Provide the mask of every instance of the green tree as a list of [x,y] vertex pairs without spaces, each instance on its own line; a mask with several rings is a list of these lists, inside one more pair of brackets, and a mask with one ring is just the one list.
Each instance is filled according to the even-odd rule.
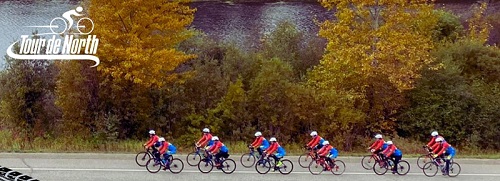
[[8,129],[12,130],[15,138],[21,138],[25,140],[21,143],[22,147],[31,145],[25,145],[25,143],[31,143],[36,137],[49,136],[57,123],[56,121],[60,116],[59,110],[54,104],[54,98],[55,76],[57,73],[57,68],[51,62],[43,60],[15,60],[10,58],[6,58],[7,65],[5,70],[2,71],[0,79],[0,110],[4,125]]

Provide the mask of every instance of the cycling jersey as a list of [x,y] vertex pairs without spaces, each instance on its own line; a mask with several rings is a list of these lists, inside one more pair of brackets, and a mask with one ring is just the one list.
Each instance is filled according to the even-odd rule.
[[383,139],[377,139],[369,148],[369,149],[373,149],[377,151],[378,150],[380,150],[385,142]]
[[427,144],[428,147],[430,148],[434,147],[437,142],[435,140],[439,137],[441,137],[443,140],[443,142],[446,142],[442,136],[438,135],[439,136],[433,136],[429,142]]
[[318,156],[322,156],[322,157],[326,156],[330,153],[331,149],[332,149],[334,148],[330,145],[325,145],[327,146],[324,146],[317,152]]
[[200,147],[210,146],[212,145],[214,141],[212,139],[212,135],[209,133],[204,133],[202,137],[197,143],[199,146],[200,144]]
[[318,135],[316,136],[308,143],[307,142],[307,146],[312,148],[315,147],[320,148],[324,145],[321,144],[325,141],[321,136]]
[[145,143],[147,148],[148,147],[149,147],[153,146],[157,141],[158,143],[159,137],[156,135],[150,136],[150,139],[148,140],[149,141]]
[[212,146],[211,145],[208,151],[214,154],[220,152],[228,153],[229,149],[220,141],[216,141]]
[[254,148],[256,148],[260,147],[262,149],[267,149],[269,146],[269,141],[268,141],[262,136],[258,136],[260,137],[256,137],[256,138],[252,144],[250,145]]
[[381,153],[383,154],[387,157],[394,156],[398,156],[396,157],[402,156],[402,152],[394,145],[388,145],[387,148]]

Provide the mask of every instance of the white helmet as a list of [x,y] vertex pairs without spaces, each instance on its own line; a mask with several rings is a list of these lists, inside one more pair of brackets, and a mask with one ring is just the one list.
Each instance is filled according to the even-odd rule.
[[380,139],[382,138],[382,135],[381,134],[377,134],[376,136],[375,134],[375,138]]
[[154,130],[150,130],[149,133],[150,135],[154,135],[155,133],[155,131]]
[[162,142],[166,141],[164,137],[160,137],[158,141]]
[[442,142],[444,139],[441,137],[439,137],[434,140],[437,142]]
[[213,136],[212,139],[214,141],[218,141],[220,139],[216,136]]
[[258,136],[262,136],[262,133],[259,131],[255,133],[256,138]]
[[209,133],[211,131],[207,128],[204,128],[203,131],[205,133]]
[[388,146],[389,145],[392,145],[394,143],[391,141],[387,141]]
[[271,137],[269,141],[274,142],[278,141],[277,140],[275,137]]
[[329,141],[325,141],[321,144],[324,145],[329,145],[330,144]]
[[437,131],[433,131],[431,134],[431,136],[438,136],[438,132]]
[[312,131],[310,134],[310,136],[317,136],[318,134],[316,131]]

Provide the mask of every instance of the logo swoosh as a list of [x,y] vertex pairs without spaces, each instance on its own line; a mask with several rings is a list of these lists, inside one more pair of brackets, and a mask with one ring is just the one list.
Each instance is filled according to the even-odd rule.
[[16,41],[8,47],[7,51],[7,55],[15,59],[25,59],[23,60],[32,59],[47,59],[74,60],[91,60],[95,62],[95,64],[90,67],[95,67],[99,65],[100,61],[99,58],[93,55],[22,55],[16,54],[12,51],[12,47],[19,41]]

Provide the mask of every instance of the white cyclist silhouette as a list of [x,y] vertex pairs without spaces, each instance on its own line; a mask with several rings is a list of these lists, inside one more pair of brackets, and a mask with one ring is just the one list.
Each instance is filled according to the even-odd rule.
[[73,20],[71,16],[73,15],[74,16],[83,16],[83,14],[78,14],[80,13],[84,10],[83,9],[82,7],[78,7],[74,10],[70,10],[64,13],[63,13],[62,17],[63,17],[69,22],[69,26],[65,27],[68,29],[65,29],[66,31],[70,29],[71,28],[73,24]]
[[89,34],[93,31],[94,27],[94,23],[93,22],[90,18],[86,17],[81,17],[85,15],[80,13],[84,10],[80,6],[76,8],[65,12],[62,15],[63,18],[59,17],[52,19],[49,26],[26,26],[28,27],[32,27],[51,28],[49,29],[53,32],[51,33],[40,33],[36,35],[53,34],[64,34],[65,32],[69,32],[69,31],[75,23],[72,16],[79,17],[80,17],[76,24],[76,30],[79,32],[73,32],[70,34],[81,34],[85,35]]

